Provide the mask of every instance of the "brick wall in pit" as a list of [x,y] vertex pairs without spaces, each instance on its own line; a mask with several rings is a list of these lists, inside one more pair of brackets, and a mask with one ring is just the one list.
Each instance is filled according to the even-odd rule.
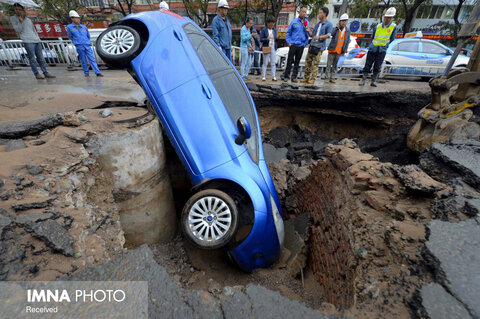
[[295,195],[297,202],[296,214],[309,212],[312,222],[312,229],[310,241],[310,265],[316,278],[328,301],[340,309],[352,307],[354,300],[354,291],[355,269],[356,265],[353,248],[353,241],[350,229],[350,222],[343,212],[347,211],[354,202],[347,182],[338,168],[328,159],[314,163],[310,168],[311,172],[310,176],[298,183],[295,188]]

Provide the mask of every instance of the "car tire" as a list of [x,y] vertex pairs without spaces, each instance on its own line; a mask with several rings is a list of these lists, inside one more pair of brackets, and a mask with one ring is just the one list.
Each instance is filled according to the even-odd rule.
[[280,63],[280,69],[284,69],[286,66],[286,58],[281,58]]
[[228,244],[235,234],[238,223],[238,212],[237,207],[233,199],[226,193],[216,189],[206,189],[195,194],[188,200],[183,209],[181,218],[182,230],[188,240],[201,249],[218,249]]
[[134,29],[128,26],[122,25],[116,25],[109,28],[100,34],[96,41],[96,51],[103,61],[109,66],[113,68],[123,68],[128,67],[130,63],[141,51],[141,38],[138,32]]

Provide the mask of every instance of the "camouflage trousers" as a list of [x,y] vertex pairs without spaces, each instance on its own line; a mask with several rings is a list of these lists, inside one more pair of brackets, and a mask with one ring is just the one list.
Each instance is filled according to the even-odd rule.
[[318,72],[318,66],[320,62],[321,56],[323,51],[321,51],[316,55],[314,55],[308,52],[306,57],[305,64],[305,68],[304,73],[305,71],[304,79],[309,80],[315,80],[317,76]]

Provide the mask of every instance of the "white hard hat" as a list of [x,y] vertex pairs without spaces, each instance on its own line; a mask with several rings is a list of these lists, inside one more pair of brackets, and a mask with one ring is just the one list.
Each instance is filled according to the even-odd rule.
[[349,19],[348,14],[344,13],[345,14],[342,14],[339,20],[341,21],[342,20],[348,20]]
[[74,10],[71,10],[69,13],[69,17],[72,18],[80,18],[79,14]]
[[159,9],[168,10],[169,10],[169,6],[167,2],[165,1],[161,1],[159,5]]
[[219,0],[218,4],[218,8],[226,8],[228,9],[229,7],[228,2],[225,0]]
[[393,7],[390,8],[386,11],[384,16],[387,17],[394,17],[396,14],[396,9]]

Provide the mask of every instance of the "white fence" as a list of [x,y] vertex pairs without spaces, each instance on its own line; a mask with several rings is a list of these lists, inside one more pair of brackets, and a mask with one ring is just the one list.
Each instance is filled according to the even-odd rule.
[[[59,40],[42,41],[43,55],[48,64],[62,64],[71,65],[80,63],[76,49],[71,40],[62,40],[60,37]],[[5,65],[12,66],[17,64],[22,65],[29,65],[29,58],[21,40],[10,40],[8,41],[4,41],[0,43],[0,65]],[[96,53],[95,44],[93,42],[92,47],[97,63],[101,64],[103,62]]]

